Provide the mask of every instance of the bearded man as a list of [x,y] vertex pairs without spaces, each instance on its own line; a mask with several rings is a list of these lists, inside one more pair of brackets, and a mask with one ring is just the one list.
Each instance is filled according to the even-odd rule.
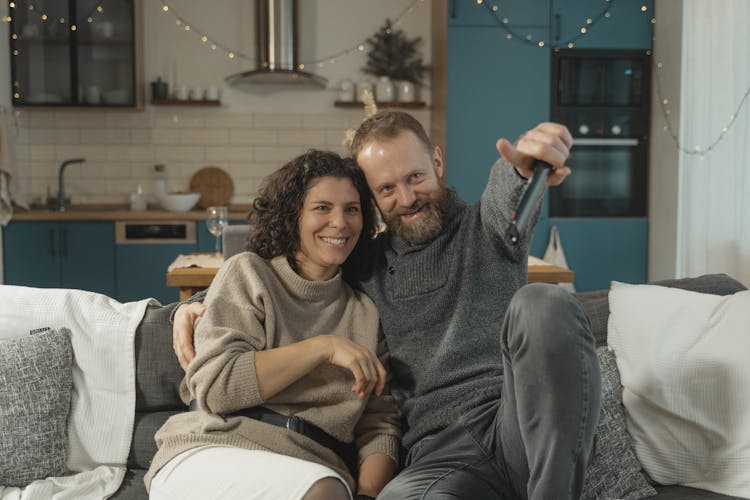
[[[433,145],[419,122],[407,113],[385,110],[365,120],[355,134],[351,152],[364,172],[387,229],[378,238],[375,258],[359,285],[377,306],[389,350],[392,373],[391,390],[401,409],[404,426],[403,445],[407,451],[402,472],[379,494],[382,499],[579,499],[587,466],[593,453],[593,442],[600,409],[600,374],[588,320],[575,299],[556,285],[526,284],[528,254],[533,226],[538,219],[541,195],[536,200],[532,227],[515,243],[505,235],[531,174],[535,158],[549,163],[553,169],[546,184],[559,185],[571,171],[565,164],[573,140],[565,126],[544,122],[525,134],[515,146],[501,138],[496,145],[502,157],[492,166],[485,190],[479,202],[468,206],[446,183],[446,167],[441,149]],[[175,347],[183,364],[191,357],[191,327],[195,314],[182,305],[175,318]]]

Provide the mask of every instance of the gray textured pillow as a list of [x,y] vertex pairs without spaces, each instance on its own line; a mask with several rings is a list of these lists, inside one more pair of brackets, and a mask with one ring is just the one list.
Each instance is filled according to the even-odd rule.
[[626,427],[622,398],[622,389],[614,353],[605,347],[597,348],[597,355],[601,371],[601,390],[602,394],[600,420],[597,429],[597,442],[594,456],[587,473],[582,496],[582,500],[613,499],[633,500],[656,495],[656,490],[648,483],[633,449]]
[[59,329],[0,341],[0,485],[23,487],[35,480],[67,474],[66,464],[68,447],[67,420],[70,409],[72,378],[72,349],[69,329]]

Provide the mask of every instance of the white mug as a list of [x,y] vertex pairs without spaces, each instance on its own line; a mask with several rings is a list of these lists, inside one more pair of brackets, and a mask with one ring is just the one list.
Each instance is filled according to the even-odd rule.
[[110,39],[114,34],[114,23],[107,21],[97,21],[94,25],[95,33],[100,37],[106,39]]
[[203,98],[203,90],[199,85],[195,85],[190,89],[189,96],[190,100],[195,100],[193,101],[202,100]]
[[355,100],[355,87],[353,82],[349,79],[345,79],[340,82],[339,86],[338,95],[338,100],[344,102],[351,102]]
[[214,101],[220,99],[221,95],[219,86],[213,84],[209,85],[205,91],[205,99]]
[[84,95],[86,103],[91,104],[99,104],[101,100],[101,93],[99,87],[94,85],[92,85],[85,88]]
[[183,84],[178,84],[180,85],[176,85],[174,92],[174,98],[178,100],[188,100],[189,96],[189,91],[187,85]]

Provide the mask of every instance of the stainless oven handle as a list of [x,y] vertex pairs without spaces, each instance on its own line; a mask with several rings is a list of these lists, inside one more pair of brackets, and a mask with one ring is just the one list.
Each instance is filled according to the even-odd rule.
[[638,138],[573,138],[573,146],[638,146],[639,142]]

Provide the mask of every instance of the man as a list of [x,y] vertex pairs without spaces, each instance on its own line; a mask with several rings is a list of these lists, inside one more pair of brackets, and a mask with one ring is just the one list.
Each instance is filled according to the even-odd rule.
[[[565,126],[544,122],[524,135],[515,146],[502,138],[496,145],[503,158],[493,166],[481,201],[468,207],[454,191],[446,188],[446,168],[440,148],[433,146],[420,124],[407,113],[385,110],[366,120],[357,130],[351,150],[363,170],[388,230],[377,239],[378,251],[372,270],[360,284],[377,305],[390,352],[393,372],[392,391],[400,405],[405,424],[403,444],[408,451],[404,469],[383,491],[378,498],[571,499],[580,497],[599,413],[599,370],[586,316],[572,297],[555,285],[525,285],[531,229],[514,245],[505,234],[531,173],[535,157],[553,166],[547,185],[559,185],[571,171],[564,164],[573,140]],[[181,307],[175,318],[175,348],[183,364],[191,355],[191,326],[199,306]],[[536,223],[541,197],[536,202]]]

